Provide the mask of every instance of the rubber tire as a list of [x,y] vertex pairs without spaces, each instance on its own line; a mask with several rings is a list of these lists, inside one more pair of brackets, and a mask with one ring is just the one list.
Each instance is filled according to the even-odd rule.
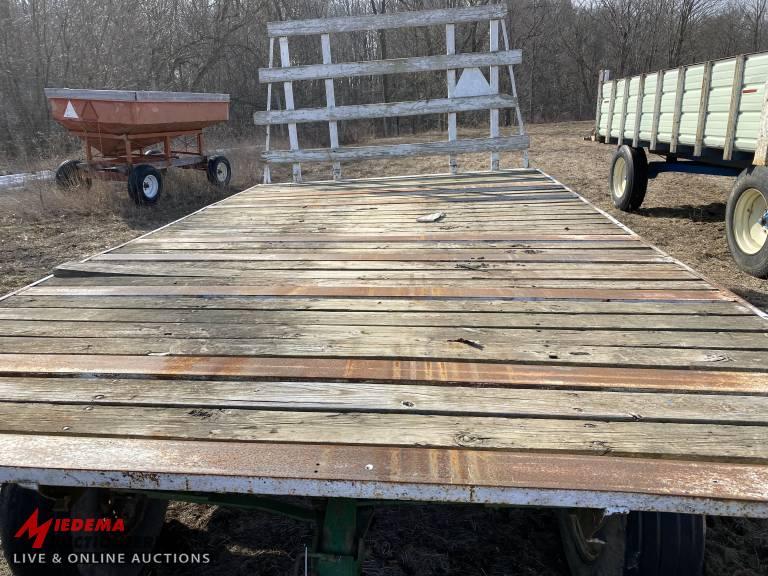
[[[138,205],[151,205],[156,203],[162,194],[163,188],[163,179],[159,170],[152,166],[147,164],[141,164],[132,168],[128,177],[128,190],[130,198]],[[153,176],[157,179],[158,187],[157,193],[152,197],[145,196],[143,184],[146,176]]]
[[59,188],[68,190],[81,188],[90,189],[92,182],[90,176],[84,173],[79,169],[80,161],[76,160],[68,160],[61,163],[56,169],[54,178],[56,183]]
[[586,562],[579,553],[566,528],[567,510],[558,510],[558,518],[564,551],[572,576],[702,576],[704,564],[705,516],[670,513],[648,512],[632,512],[628,516],[614,515],[607,518],[598,535],[607,543],[603,553],[595,562]]
[[[616,151],[612,159],[608,179],[610,193],[615,207],[626,212],[636,211],[642,204],[647,191],[648,179],[648,163],[644,149],[631,147],[627,145],[622,145]],[[627,172],[627,183],[623,194],[614,189],[613,181],[614,169],[619,158],[624,158]]]
[[43,496],[35,490],[24,488],[16,484],[5,484],[0,492],[0,539],[6,560],[14,576],[73,576],[77,573],[74,568],[69,568],[63,564],[56,565],[51,563],[34,565],[24,564],[16,564],[12,562],[14,554],[35,553],[46,553],[49,557],[55,553],[65,556],[72,551],[70,535],[66,533],[59,533],[49,530],[42,548],[33,550],[31,540],[26,537],[17,539],[14,535],[36,508],[39,510],[38,522],[42,523],[51,518],[67,517],[66,513],[53,510],[54,501]]
[[726,233],[728,245],[733,258],[740,269],[753,276],[760,278],[768,278],[768,242],[766,242],[760,250],[754,254],[748,254],[742,251],[735,239],[735,232],[733,223],[736,206],[739,198],[747,189],[757,189],[768,201],[768,168],[760,167],[753,167],[742,172],[735,182],[728,199],[726,207]]
[[[232,173],[231,165],[228,159],[224,156],[214,156],[209,158],[206,170],[208,181],[215,186],[221,188],[226,188],[231,181]],[[217,176],[218,169],[221,164],[225,165],[227,169],[227,176],[225,181],[220,181]]]
[[647,512],[633,512],[628,516],[627,527],[625,576],[702,576],[704,569],[704,557],[706,526],[705,516],[673,513]]
[[[98,545],[91,540],[73,541],[72,546],[73,552],[92,554],[124,553],[129,556],[135,553],[139,554],[152,552],[162,529],[168,504],[166,500],[153,499],[140,495],[132,495],[139,506],[138,518],[125,519],[126,533],[116,533],[116,538],[112,541],[108,538],[98,540]],[[93,518],[108,516],[103,507],[104,503],[113,496],[109,489],[89,488],[72,505],[72,517]],[[121,565],[79,565],[79,576],[138,576],[147,572],[150,567],[138,564],[125,564]],[[118,516],[122,516],[118,511]]]
[[582,557],[576,544],[570,534],[569,520],[569,510],[557,510],[557,517],[560,530],[563,549],[572,576],[621,576],[623,571],[625,553],[624,544],[626,529],[626,515],[614,515],[606,518],[597,535],[601,539],[607,543],[603,552],[594,562],[590,562]]

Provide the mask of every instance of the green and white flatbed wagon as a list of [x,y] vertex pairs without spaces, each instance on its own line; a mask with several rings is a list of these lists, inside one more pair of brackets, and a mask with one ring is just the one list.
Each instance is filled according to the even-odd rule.
[[[648,180],[663,172],[674,171],[738,176],[728,200],[726,211],[726,229],[730,250],[740,269],[759,277],[768,277],[768,121],[768,53],[758,53],[692,65],[620,79],[609,79],[609,71],[600,72],[594,135],[598,141],[620,145],[611,164],[609,184],[614,204],[627,212],[639,208],[644,199]],[[648,163],[645,150],[666,158],[665,162]]]

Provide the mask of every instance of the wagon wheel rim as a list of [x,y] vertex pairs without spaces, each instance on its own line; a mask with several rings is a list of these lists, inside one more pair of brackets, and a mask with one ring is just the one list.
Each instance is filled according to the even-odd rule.
[[225,163],[220,162],[216,168],[216,177],[218,181],[222,183],[226,181],[229,175],[229,170]]
[[768,228],[766,222],[768,215],[768,202],[759,190],[751,188],[744,191],[738,199],[735,207],[733,219],[734,236],[739,249],[746,254],[750,255],[755,254],[763,248],[768,238]]
[[591,564],[597,561],[604,551],[606,544],[599,536],[600,529],[602,528],[604,519],[602,510],[584,509],[574,510],[569,512],[567,518],[568,523],[567,527],[576,550],[580,557],[586,562]]
[[157,196],[159,189],[159,181],[157,177],[149,173],[143,180],[142,184],[143,194],[146,198],[151,199]]
[[623,197],[625,194],[627,186],[627,164],[625,159],[620,155],[616,160],[614,164],[612,183],[614,195],[618,197]]

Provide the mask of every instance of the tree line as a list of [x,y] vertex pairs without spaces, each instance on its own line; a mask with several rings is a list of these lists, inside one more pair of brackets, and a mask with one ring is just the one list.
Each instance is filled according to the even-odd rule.
[[[77,0],[0,0],[0,134],[0,158],[47,155],[67,141],[62,130],[52,124],[42,88],[65,87],[225,92],[231,95],[231,120],[225,131],[234,135],[259,135],[251,120],[252,112],[266,108],[266,87],[258,83],[257,69],[268,65],[267,21],[393,12],[487,3],[474,0]],[[512,48],[523,49],[523,63],[515,71],[524,118],[528,123],[593,118],[598,70],[606,68],[620,76],[768,49],[765,27],[768,0],[507,0],[509,11],[506,23]],[[423,28],[332,35],[333,61],[353,61],[445,53],[444,29]],[[336,104],[407,100],[445,96],[445,73],[336,80]],[[370,134],[389,135],[444,128],[445,118],[427,116],[382,122],[353,123],[342,127],[341,141],[349,142]],[[455,32],[458,53],[488,48],[487,23],[460,25]],[[290,39],[293,64],[321,62],[319,36]],[[303,82],[295,86],[297,106],[324,106],[323,82]],[[305,135],[322,145],[328,128],[307,126]],[[282,88],[274,90],[273,108],[282,107]],[[482,118],[476,113],[460,120],[471,123]]]

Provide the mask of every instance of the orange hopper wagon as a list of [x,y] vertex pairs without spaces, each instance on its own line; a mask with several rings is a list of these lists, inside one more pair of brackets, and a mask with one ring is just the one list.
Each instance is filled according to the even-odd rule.
[[[136,204],[154,204],[162,193],[164,171],[171,167],[204,170],[210,182],[223,188],[229,184],[232,172],[230,162],[223,156],[206,156],[203,152],[203,128],[229,119],[229,94],[51,88],[44,91],[50,103],[53,118],[84,143],[85,160],[67,160],[58,167],[54,178],[61,187],[90,187],[93,178],[108,180],[127,181],[129,194]],[[194,142],[192,146],[175,146],[181,139]]]

